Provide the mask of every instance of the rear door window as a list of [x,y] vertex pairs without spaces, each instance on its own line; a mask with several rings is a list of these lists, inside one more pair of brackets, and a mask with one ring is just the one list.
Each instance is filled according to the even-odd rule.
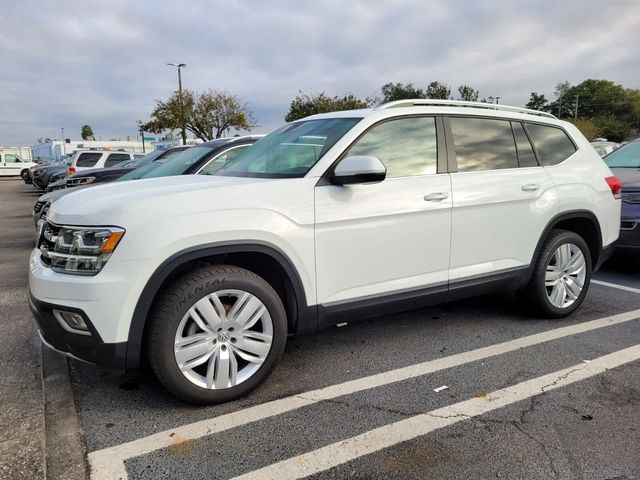
[[88,152],[86,153],[81,153],[78,157],[76,162],[76,166],[84,168],[89,167],[89,168],[95,166],[98,161],[101,157],[103,153],[97,152]]
[[540,164],[546,166],[550,166],[558,164],[562,162],[572,155],[577,149],[566,133],[560,128],[544,125],[527,123],[526,128],[537,152]]
[[505,169],[518,167],[518,158],[514,138],[509,121],[467,117],[453,117],[449,119],[453,135],[458,171],[462,172]]
[[512,122],[512,126],[514,137],[516,141],[517,153],[519,165],[521,167],[537,167],[538,165],[532,146],[527,136],[521,123],[517,122]]
[[130,160],[130,154],[112,153],[107,158],[104,165],[105,168],[111,167],[121,162]]

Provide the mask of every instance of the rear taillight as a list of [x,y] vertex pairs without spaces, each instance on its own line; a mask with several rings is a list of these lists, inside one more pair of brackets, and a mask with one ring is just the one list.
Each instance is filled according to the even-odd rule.
[[75,167],[68,167],[68,174],[70,175],[76,173],[76,171]]
[[613,195],[615,199],[621,199],[622,193],[622,187],[620,181],[617,177],[613,176],[609,177],[606,177],[605,179],[610,188]]

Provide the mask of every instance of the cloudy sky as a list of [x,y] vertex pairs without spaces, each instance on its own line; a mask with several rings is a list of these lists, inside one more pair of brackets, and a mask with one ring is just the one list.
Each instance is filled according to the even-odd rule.
[[167,62],[187,63],[182,79],[186,89],[223,89],[238,95],[251,106],[263,132],[281,124],[289,104],[298,91],[338,94],[350,92],[362,97],[377,94],[381,85],[390,81],[411,82],[421,87],[436,79],[454,87],[464,82],[480,90],[481,96],[501,96],[500,103],[524,105],[532,90],[551,95],[557,82],[567,80],[576,84],[586,78],[605,78],[631,88],[640,88],[640,6],[639,0],[487,1],[372,0],[172,1],[134,0],[85,1],[61,0],[0,0],[0,145],[32,145],[38,137],[60,138],[63,126],[67,137],[79,138],[81,125],[88,123],[102,139],[136,134],[136,121],[147,119],[156,99],[165,98],[177,87],[176,71]]

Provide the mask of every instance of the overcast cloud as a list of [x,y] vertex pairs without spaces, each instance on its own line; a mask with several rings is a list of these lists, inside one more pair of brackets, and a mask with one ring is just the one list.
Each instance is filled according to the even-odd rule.
[[640,3],[636,1],[430,1],[372,0],[191,1],[114,0],[99,2],[63,0],[1,0],[0,29],[0,145],[32,145],[38,137],[60,138],[60,126],[65,128],[66,137],[80,138],[80,126],[88,122],[102,139],[136,134],[136,121],[147,119],[156,99],[165,98],[178,87],[175,69],[164,65],[168,62],[186,62],[183,79],[186,89],[224,89],[238,95],[251,106],[263,132],[282,124],[289,103],[299,90],[340,94],[350,92],[362,97],[377,94],[380,86],[389,81],[411,82],[421,87],[434,80],[444,81],[454,88],[464,82],[480,90],[481,96],[501,96],[500,103],[524,105],[532,90],[551,95],[557,82],[567,80],[575,84],[587,78],[605,78],[629,87],[640,88]]

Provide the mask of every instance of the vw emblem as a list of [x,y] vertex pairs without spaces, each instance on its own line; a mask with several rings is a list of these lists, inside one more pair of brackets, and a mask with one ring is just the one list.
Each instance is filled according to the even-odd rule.
[[218,341],[222,343],[224,343],[228,341],[230,337],[229,333],[226,331],[222,331],[218,333]]

